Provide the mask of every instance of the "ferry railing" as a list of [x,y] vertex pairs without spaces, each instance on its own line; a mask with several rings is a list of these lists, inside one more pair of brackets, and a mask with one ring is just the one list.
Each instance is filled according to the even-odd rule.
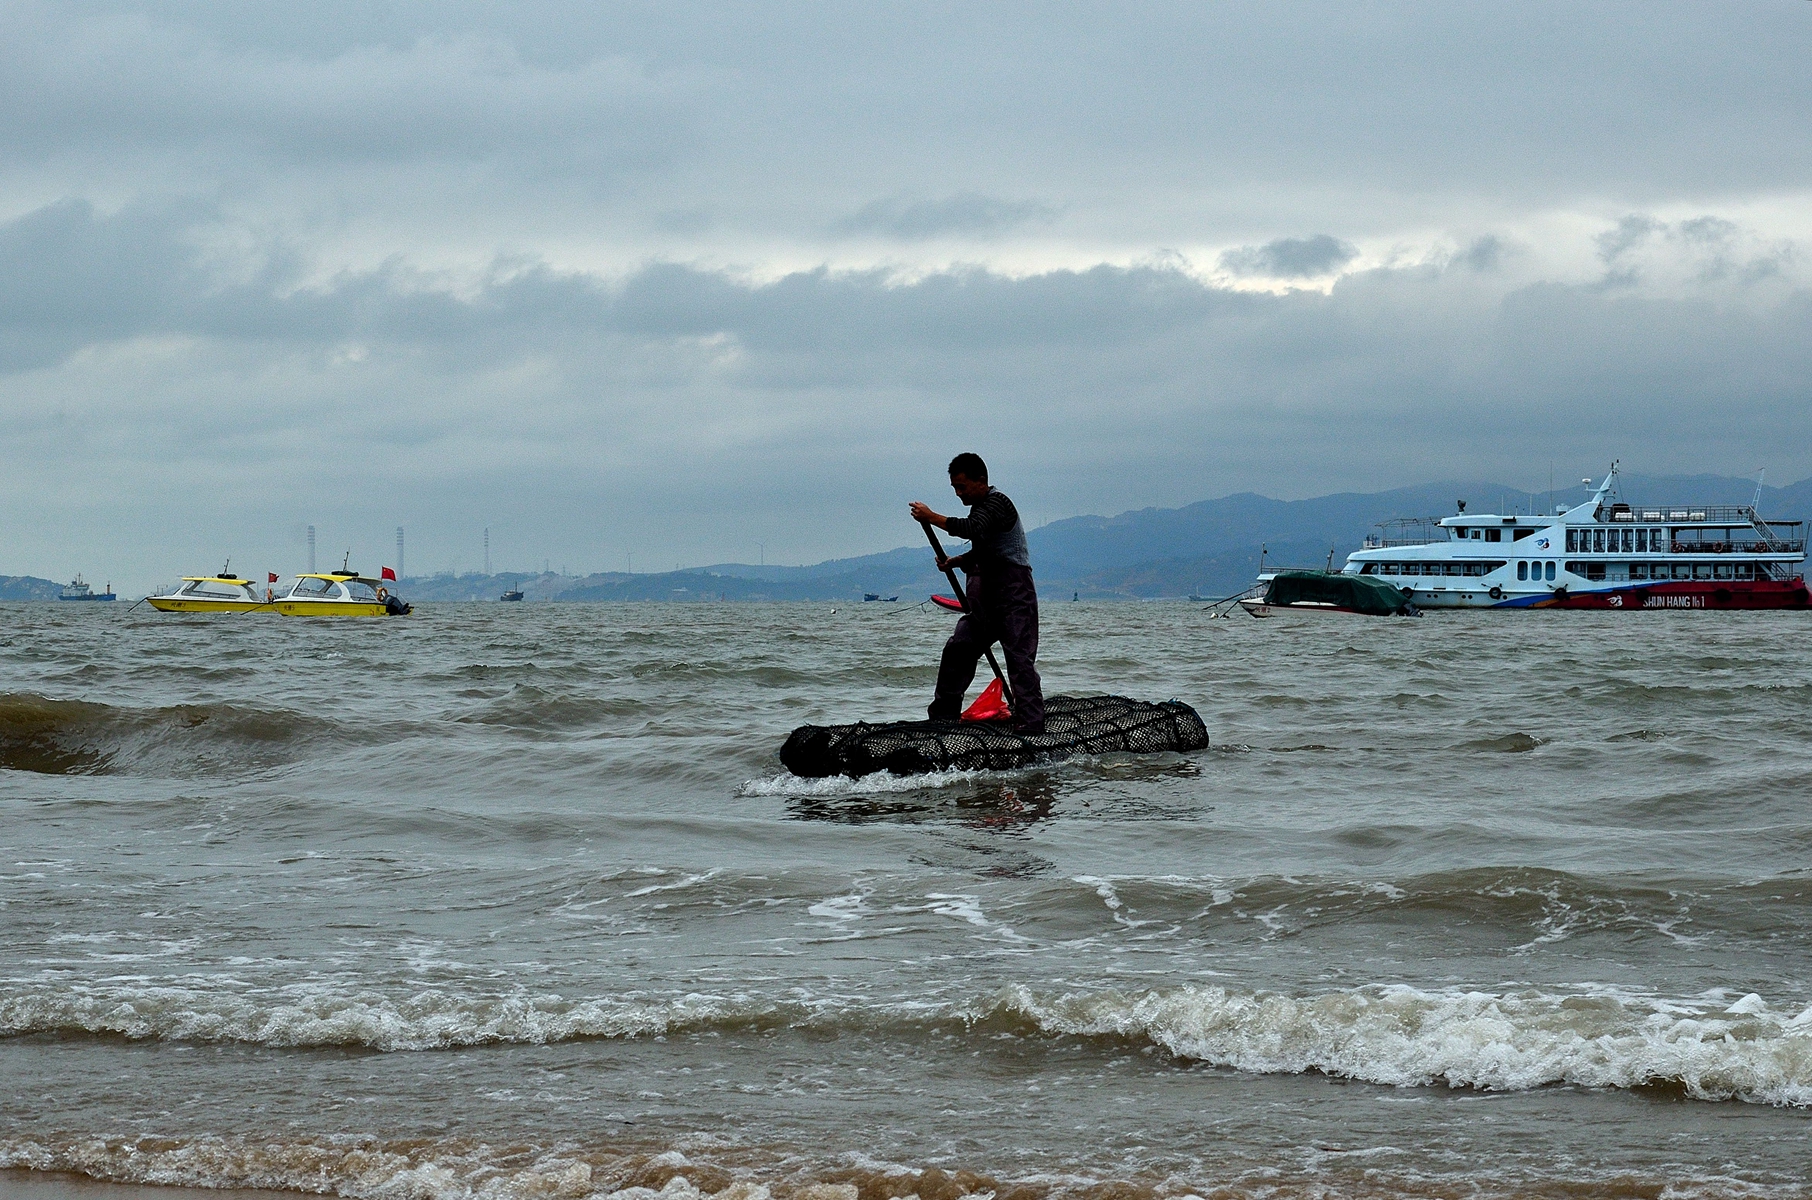
[[1782,539],[1776,538],[1765,541],[1743,542],[1673,542],[1667,553],[1686,555],[1693,554],[1750,553],[1762,554],[1803,553],[1806,547],[1806,539]]
[[1374,549],[1418,546],[1453,541],[1450,531],[1440,524],[1441,517],[1403,518],[1379,523],[1376,527],[1380,532],[1364,537],[1362,549]]
[[1605,515],[1607,521],[1617,524],[1628,523],[1648,524],[1659,522],[1691,522],[1747,524],[1760,520],[1752,506],[1706,505],[1631,505],[1626,507],[1618,506]]

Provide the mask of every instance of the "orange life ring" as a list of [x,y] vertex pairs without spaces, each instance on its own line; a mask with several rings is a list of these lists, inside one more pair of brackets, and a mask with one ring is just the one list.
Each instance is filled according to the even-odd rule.
[[380,586],[376,590],[376,596],[379,601],[385,601],[388,597],[387,591],[384,587]]

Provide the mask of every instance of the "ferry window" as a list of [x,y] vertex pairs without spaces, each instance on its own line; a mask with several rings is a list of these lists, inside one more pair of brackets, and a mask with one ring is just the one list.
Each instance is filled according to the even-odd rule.
[[1567,529],[1565,537],[1565,550],[1568,552],[1576,552],[1576,532],[1571,529]]
[[1636,563],[1632,563],[1629,567],[1629,578],[1632,580],[1645,580],[1648,576],[1648,569],[1646,564]]
[[1444,572],[1445,576],[1460,576],[1463,572],[1460,564],[1454,563],[1449,563],[1445,565]]
[[1531,529],[1518,529],[1513,531],[1512,537],[1512,541],[1519,541],[1529,536],[1535,531]]
[[1746,563],[1740,563],[1735,565],[1735,571],[1734,578],[1741,580],[1747,580],[1752,578],[1752,569],[1750,564]]
[[1727,580],[1732,579],[1732,573],[1731,566],[1725,562],[1714,565],[1713,574],[1714,579]]
[[1634,531],[1635,537],[1635,552],[1642,553],[1647,552],[1647,529],[1638,529]]
[[1604,552],[1605,548],[1605,542],[1604,529],[1592,530],[1593,552]]
[[1485,531],[1485,540],[1489,542],[1497,542],[1501,541],[1501,531],[1497,529],[1490,529]]
[[1556,562],[1550,561],[1545,564],[1545,579],[1550,582],[1554,581],[1556,577]]
[[1633,530],[1627,528],[1620,531],[1621,539],[1621,551],[1624,553],[1630,553],[1634,551]]
[[1517,564],[1517,577],[1519,581],[1526,581],[1528,578],[1528,563],[1520,560]]
[[1371,574],[1375,573],[1375,564],[1367,562],[1360,567],[1360,574]]

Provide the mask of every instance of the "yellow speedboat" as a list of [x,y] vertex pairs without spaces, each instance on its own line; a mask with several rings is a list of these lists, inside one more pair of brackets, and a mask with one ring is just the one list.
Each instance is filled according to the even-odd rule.
[[252,581],[237,576],[223,570],[220,575],[204,577],[183,577],[181,586],[166,595],[147,597],[147,602],[157,610],[167,612],[212,613],[258,611],[269,613],[276,610],[257,591]]
[[367,578],[344,569],[338,572],[300,574],[288,594],[274,601],[275,610],[285,616],[373,617],[408,615],[413,607],[389,592],[384,581]]

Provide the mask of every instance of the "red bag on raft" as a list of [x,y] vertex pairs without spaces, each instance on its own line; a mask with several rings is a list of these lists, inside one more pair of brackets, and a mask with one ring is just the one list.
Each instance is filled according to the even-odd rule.
[[989,721],[1010,719],[1011,713],[1005,700],[1002,684],[999,679],[995,679],[961,715],[962,721]]

